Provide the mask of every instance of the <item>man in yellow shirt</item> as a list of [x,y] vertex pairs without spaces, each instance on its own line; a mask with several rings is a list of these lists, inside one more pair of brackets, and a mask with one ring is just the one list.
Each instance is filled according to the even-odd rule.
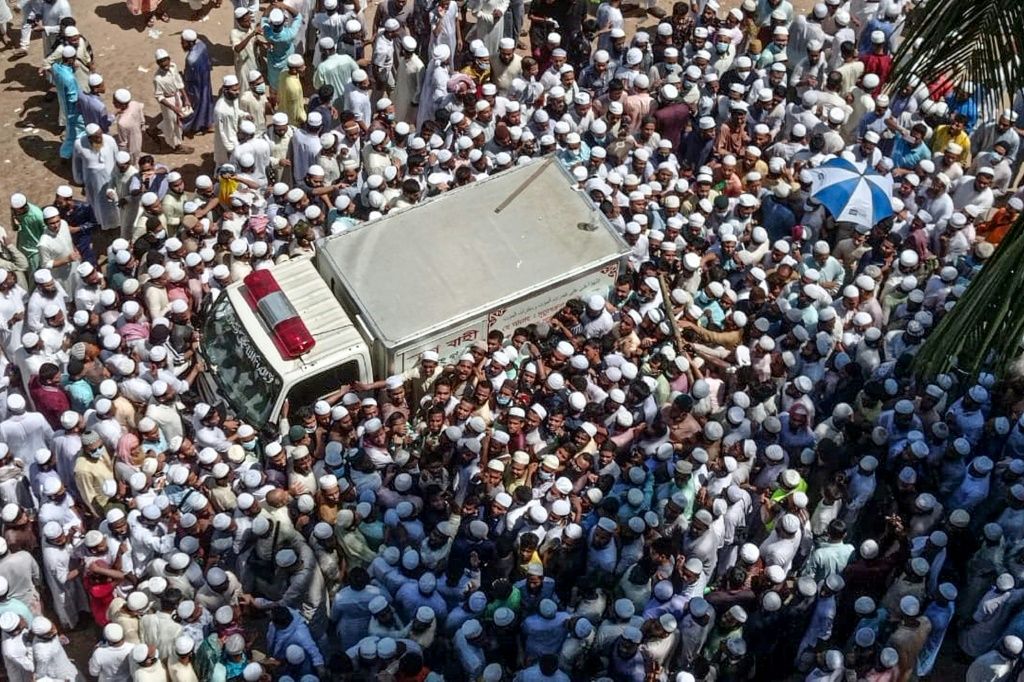
[[285,113],[288,117],[289,121],[296,125],[302,125],[306,120],[306,113],[301,78],[305,65],[303,57],[298,54],[291,54],[287,60],[287,71],[282,73],[279,81],[277,90],[278,102],[276,112]]
[[970,138],[965,129],[966,125],[966,118],[960,114],[954,114],[950,123],[936,127],[931,143],[932,154],[941,154],[950,142],[958,144],[962,149],[961,163],[965,166],[969,165],[971,160],[971,147]]

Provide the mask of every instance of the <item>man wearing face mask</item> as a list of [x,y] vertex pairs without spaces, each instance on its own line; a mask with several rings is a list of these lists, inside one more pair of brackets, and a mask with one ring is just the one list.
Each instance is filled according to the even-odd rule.
[[[977,156],[968,172],[976,177],[984,169],[991,169],[992,177],[990,181],[990,188],[993,196],[998,199],[1006,194],[1009,187],[1013,172],[1010,161],[1013,157],[1008,154],[1010,142],[1006,140],[997,140],[991,149],[983,152]],[[987,210],[980,212],[987,214]]]
[[253,461],[262,461],[263,457],[262,448],[255,429],[248,424],[241,424],[236,432],[237,440],[229,450],[229,459],[232,458],[232,453],[236,449],[240,449],[244,458]]
[[239,107],[245,116],[257,125],[257,129],[261,130],[267,114],[270,110],[270,103],[267,84],[261,72],[255,69],[248,72],[247,77],[248,87],[242,89],[239,99]]

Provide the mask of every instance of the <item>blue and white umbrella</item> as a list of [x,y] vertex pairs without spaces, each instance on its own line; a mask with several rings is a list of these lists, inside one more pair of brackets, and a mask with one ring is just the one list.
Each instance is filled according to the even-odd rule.
[[811,196],[817,200],[831,213],[835,220],[855,223],[871,227],[894,213],[891,202],[893,183],[891,177],[879,175],[874,168],[862,162],[855,162],[837,156],[811,171],[815,177],[812,183]]

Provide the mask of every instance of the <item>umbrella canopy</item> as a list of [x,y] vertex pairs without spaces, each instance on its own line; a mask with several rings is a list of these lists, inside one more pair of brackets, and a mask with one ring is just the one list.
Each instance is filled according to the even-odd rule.
[[871,227],[894,213],[891,200],[893,185],[891,177],[881,175],[865,163],[852,161],[838,157],[825,162],[812,172],[815,177],[812,183],[811,196],[819,201],[837,221],[844,221]]

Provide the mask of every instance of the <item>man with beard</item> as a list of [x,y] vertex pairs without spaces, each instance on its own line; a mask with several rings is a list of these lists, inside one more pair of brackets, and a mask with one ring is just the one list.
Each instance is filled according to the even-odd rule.
[[227,74],[222,81],[221,95],[213,108],[213,120],[215,125],[214,148],[214,160],[217,165],[225,165],[238,143],[237,133],[239,125],[242,119],[242,113],[237,101],[240,94],[240,86],[237,77],[233,74]]

